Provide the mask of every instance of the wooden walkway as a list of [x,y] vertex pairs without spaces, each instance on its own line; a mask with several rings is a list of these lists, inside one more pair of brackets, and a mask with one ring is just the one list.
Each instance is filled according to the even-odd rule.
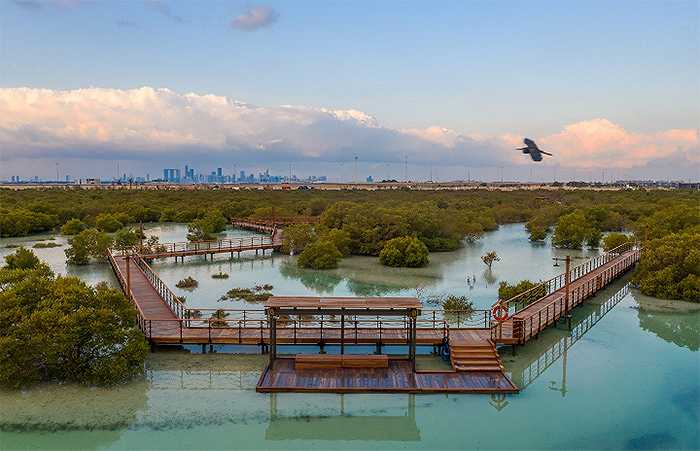
[[563,275],[559,276],[532,290],[544,288],[551,292],[527,305],[522,305],[519,299],[514,298],[506,302],[510,311],[515,310],[508,320],[493,325],[491,329],[493,341],[498,344],[522,344],[535,337],[543,330],[569,315],[570,310],[594,295],[612,281],[633,267],[639,259],[641,250],[631,244],[621,246],[617,252],[606,253],[587,262],[571,271],[573,275],[568,288],[568,301]]
[[136,246],[132,251],[138,254],[145,259],[163,258],[170,257],[181,258],[186,256],[203,255],[205,256],[223,253],[230,253],[232,258],[234,253],[239,254],[246,251],[264,252],[268,250],[275,250],[282,246],[282,239],[281,230],[274,230],[271,236],[255,236],[213,241],[183,242],[158,244],[153,246]]
[[[496,346],[500,344],[520,345],[537,336],[539,332],[570,315],[570,310],[631,268],[639,260],[640,248],[629,245],[599,256],[573,269],[568,289],[561,275],[534,288],[539,297],[530,302],[522,294],[504,303],[512,315],[504,322],[493,322],[486,311],[471,312],[472,323],[464,327],[451,327],[447,318],[421,319],[417,320],[416,343],[449,350],[453,371],[437,373],[415,373],[410,379],[406,379],[406,368],[398,361],[393,361],[390,369],[339,369],[326,380],[312,374],[292,375],[284,362],[268,370],[260,379],[260,391],[310,390],[308,381],[314,379],[316,391],[405,391],[409,392],[450,391],[512,392],[518,390],[505,374]],[[122,287],[136,306],[139,325],[152,345],[187,344],[233,344],[266,346],[270,344],[270,332],[263,310],[243,312],[243,317],[225,318],[204,317],[201,310],[188,309],[163,282],[140,255],[123,256],[110,253],[109,259]],[[321,319],[319,325],[316,318],[308,322],[291,319],[277,331],[277,343],[283,344],[326,346],[342,343],[346,345],[405,345],[409,343],[408,329],[402,320],[348,321],[342,333],[337,321]]]
[[391,360],[388,368],[335,368],[295,370],[293,359],[279,358],[263,372],[256,388],[260,392],[322,392],[345,393],[397,392],[414,393],[514,393],[519,391],[506,376],[499,372],[479,371],[467,372],[414,372],[410,362],[403,360]]

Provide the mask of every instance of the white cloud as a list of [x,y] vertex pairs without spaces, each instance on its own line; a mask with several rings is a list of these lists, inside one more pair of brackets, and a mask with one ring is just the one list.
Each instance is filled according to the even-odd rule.
[[[412,163],[430,162],[447,165],[492,166],[530,163],[525,156],[514,150],[523,137],[511,135],[492,137],[465,135],[440,127],[401,130],[383,127],[376,118],[357,110],[339,110],[301,106],[261,107],[210,94],[182,94],[166,89],[142,88],[128,90],[97,88],[71,90],[58,90],[27,88],[0,88],[0,149],[4,160],[35,158],[149,159],[160,160],[195,157],[229,161],[351,161],[356,154],[364,162],[401,162],[406,155]],[[547,163],[579,167],[640,167],[659,159],[699,162],[697,130],[679,129],[647,134],[630,132],[606,119],[594,119],[565,126],[561,132],[549,136],[534,137],[543,148],[556,154]]]
[[268,6],[255,6],[250,8],[242,14],[237,16],[232,20],[231,25],[233,28],[245,31],[253,31],[270,25],[278,19],[278,13]]

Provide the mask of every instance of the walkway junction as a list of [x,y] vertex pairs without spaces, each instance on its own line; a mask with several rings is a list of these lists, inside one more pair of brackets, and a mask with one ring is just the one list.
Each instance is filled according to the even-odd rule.
[[[451,311],[424,309],[417,298],[368,297],[364,298],[329,297],[271,297],[262,309],[194,309],[183,304],[147,262],[154,258],[256,251],[278,248],[281,244],[281,224],[237,220],[235,225],[267,233],[266,237],[248,237],[217,242],[160,244],[158,249],[145,249],[138,246],[125,251],[109,251],[109,260],[123,290],[135,306],[139,326],[152,347],[160,345],[201,345],[204,352],[216,344],[251,345],[269,353],[270,361],[257,383],[257,390],[263,392],[406,392],[413,393],[446,392],[511,393],[519,391],[504,372],[497,346],[508,345],[515,347],[537,337],[541,331],[562,321],[570,323],[571,311],[635,265],[640,255],[640,248],[630,242],[571,268],[567,258],[565,272],[509,300],[500,300],[489,310]],[[417,346],[429,346],[450,360],[446,368],[420,369],[416,367]],[[321,353],[284,355],[278,352],[288,345],[320,347]],[[325,354],[327,347],[339,348],[339,354]],[[398,350],[399,354],[384,353],[388,347]]]

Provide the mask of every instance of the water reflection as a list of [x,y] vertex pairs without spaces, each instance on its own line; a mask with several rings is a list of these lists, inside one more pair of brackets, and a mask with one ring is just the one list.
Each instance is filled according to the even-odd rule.
[[[696,351],[700,350],[700,311],[691,312],[680,314],[677,312],[668,312],[658,311],[647,305],[651,302],[660,302],[662,301],[646,298],[633,289],[632,294],[633,298],[638,301],[639,305],[637,312],[640,326],[642,329],[653,333],[660,338],[666,341],[688,349],[692,351]],[[677,302],[679,305],[684,303]]]
[[336,274],[329,272],[323,272],[315,270],[309,270],[298,266],[294,260],[286,260],[280,266],[280,272],[286,279],[297,279],[308,289],[321,294],[331,294],[338,284],[342,282],[343,278]]
[[540,334],[539,339],[531,341],[518,352],[518,357],[506,363],[511,379],[522,390],[524,390],[557,361],[562,360],[561,378],[557,381],[550,381],[549,389],[560,392],[562,397],[565,397],[568,391],[566,383],[567,369],[567,351],[582,338],[611,310],[630,293],[630,283],[625,284],[611,294],[604,292],[594,299],[604,296],[603,300],[600,304],[589,302],[576,308],[573,312],[570,332],[555,328],[551,328]]
[[352,407],[348,408],[347,403],[358,399],[358,395],[336,395],[333,400],[335,415],[313,416],[284,415],[279,413],[278,404],[283,399],[274,393],[269,396],[270,421],[265,433],[265,440],[323,440],[400,441],[421,441],[420,431],[416,422],[416,395],[406,395],[407,404],[402,415],[385,415],[373,413],[359,416]]

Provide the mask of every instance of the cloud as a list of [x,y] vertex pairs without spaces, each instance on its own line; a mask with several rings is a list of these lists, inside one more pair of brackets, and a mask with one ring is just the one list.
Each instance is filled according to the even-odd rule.
[[256,6],[250,8],[241,15],[234,17],[231,23],[231,27],[239,30],[248,31],[253,31],[270,25],[276,21],[278,17],[278,13],[268,6]]
[[691,129],[674,129],[651,133],[638,133],[629,131],[607,119],[597,118],[567,125],[561,132],[541,138],[538,142],[542,148],[552,151],[563,166],[593,167],[603,168],[612,166],[625,168],[640,167],[651,161],[672,158],[680,155],[692,162],[700,162],[700,151],[698,147],[698,131]]
[[45,6],[54,6],[63,9],[75,8],[84,4],[88,2],[85,0],[13,0],[13,3],[19,7],[28,10],[36,11],[41,9]]
[[20,7],[27,10],[37,10],[42,8],[42,3],[37,0],[13,0],[13,3],[19,7]]
[[153,9],[165,17],[175,22],[181,23],[185,20],[180,16],[176,15],[172,10],[169,4],[162,0],[145,0],[145,4]]
[[[53,158],[120,159],[170,161],[188,158],[206,158],[224,163],[237,161],[282,162],[296,161],[323,162],[352,161],[356,155],[363,162],[398,162],[407,157],[411,164],[435,164],[470,167],[530,164],[526,157],[513,149],[523,138],[515,135],[492,136],[466,135],[441,127],[418,129],[396,129],[385,127],[374,117],[361,111],[287,105],[268,107],[258,106],[211,94],[179,93],[166,89],[142,88],[128,90],[97,88],[66,90],[23,88],[0,88],[0,146],[5,160]],[[588,168],[605,167],[642,167],[658,160],[699,162],[697,130],[677,129],[645,134],[630,132],[606,119],[593,119],[567,125],[558,133],[536,138],[541,147],[556,154],[546,164]]]
[[138,24],[135,22],[130,20],[124,19],[120,19],[115,22],[117,26],[124,28],[138,28]]

